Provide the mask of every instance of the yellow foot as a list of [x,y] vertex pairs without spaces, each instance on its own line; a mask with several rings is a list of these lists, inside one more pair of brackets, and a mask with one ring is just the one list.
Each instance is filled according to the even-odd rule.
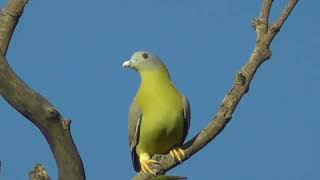
[[140,155],[139,162],[140,160],[141,170],[146,174],[151,174],[155,176],[156,176],[156,174],[150,167],[150,165],[154,163],[155,164],[161,164],[158,161],[154,160],[151,159],[149,154],[145,153],[141,153]]
[[170,155],[180,163],[181,163],[184,158],[185,160],[185,155],[184,151],[180,148],[175,148],[170,151]]

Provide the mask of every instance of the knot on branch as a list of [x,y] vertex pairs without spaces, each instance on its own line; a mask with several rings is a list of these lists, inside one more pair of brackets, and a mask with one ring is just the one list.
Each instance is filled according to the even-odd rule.
[[33,171],[32,169],[29,173],[29,180],[51,180],[45,168],[39,163],[35,165]]
[[246,78],[241,71],[237,73],[235,79],[236,83],[242,86],[246,84]]
[[232,119],[232,113],[229,111],[224,113],[224,117],[227,123],[228,122]]
[[66,119],[62,118],[61,123],[62,123],[62,127],[67,130],[70,130],[70,128],[72,120],[68,119]]
[[256,32],[256,43],[259,43],[267,33],[268,31],[268,18],[264,17],[259,17],[261,18],[254,18],[254,20],[252,22],[252,26]]
[[272,51],[268,49],[269,50],[265,51],[264,56],[265,60],[269,59],[272,55]]
[[254,29],[255,30],[258,32],[266,33],[268,28],[268,18],[264,17],[259,17],[261,18],[254,18],[252,22],[252,26]]
[[57,120],[61,119],[61,115],[53,106],[49,105],[48,106],[44,106],[44,108],[46,112],[46,119],[49,120]]
[[252,24],[252,26],[255,31],[258,27],[259,26],[262,24],[262,20],[260,18],[256,18],[256,16],[252,21],[251,26]]

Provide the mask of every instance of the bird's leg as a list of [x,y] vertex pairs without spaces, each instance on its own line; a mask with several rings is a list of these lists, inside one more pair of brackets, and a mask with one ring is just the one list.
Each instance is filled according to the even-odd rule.
[[185,155],[184,151],[180,148],[174,148],[170,151],[170,155],[180,163],[185,159]]
[[156,176],[156,174],[150,167],[151,163],[160,164],[158,161],[154,160],[153,161],[148,153],[141,153],[139,157],[140,165],[141,165],[141,169],[145,174],[149,174],[149,173],[155,176]]

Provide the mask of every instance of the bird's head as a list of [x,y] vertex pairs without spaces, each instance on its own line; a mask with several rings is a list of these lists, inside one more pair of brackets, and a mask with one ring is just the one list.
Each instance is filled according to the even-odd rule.
[[166,67],[159,57],[151,53],[142,51],[138,51],[133,54],[130,60],[128,60],[123,63],[123,67],[127,69],[133,69],[139,72],[140,74],[141,75],[145,73],[151,74],[156,73],[167,74],[169,78],[169,74],[168,71]]

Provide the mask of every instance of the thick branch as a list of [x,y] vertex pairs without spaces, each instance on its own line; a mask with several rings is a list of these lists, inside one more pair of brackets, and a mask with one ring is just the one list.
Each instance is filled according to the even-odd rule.
[[[234,84],[223,100],[218,112],[206,128],[205,128],[192,139],[185,144],[184,147],[186,158],[184,161],[200,150],[217,136],[221,132],[231,119],[232,115],[241,99],[249,89],[250,84],[256,72],[261,64],[271,57],[271,53],[269,47],[276,34],[273,28],[268,27],[268,19],[272,2],[271,0],[264,0],[260,15],[260,18],[258,24],[256,18],[254,23],[257,35],[257,41],[256,46],[247,63],[236,76]],[[158,174],[162,174],[178,165],[178,163],[169,154],[164,156],[156,156],[152,159],[160,160],[160,165],[154,167]],[[276,26],[279,31],[286,19],[292,11],[298,0],[291,0],[278,21],[272,27]],[[132,179],[137,180],[144,180],[152,178],[140,172]]]
[[[57,163],[59,178],[59,180],[81,180],[85,179],[85,175],[83,165],[80,156],[74,143],[70,131],[70,121],[64,119],[56,109],[43,97],[24,83],[14,72],[11,68],[6,59],[4,53],[0,53],[0,93],[7,102],[20,113],[37,126],[45,137],[49,144]],[[1,36],[0,41],[1,52],[6,52],[7,48],[15,27],[23,10],[26,0],[10,0],[7,7],[3,11],[1,18],[0,27]]]
[[1,11],[0,24],[0,48],[5,56],[8,48],[8,46],[15,28],[19,20],[19,19],[23,12],[23,10],[28,0],[10,0],[8,3],[7,7]]

